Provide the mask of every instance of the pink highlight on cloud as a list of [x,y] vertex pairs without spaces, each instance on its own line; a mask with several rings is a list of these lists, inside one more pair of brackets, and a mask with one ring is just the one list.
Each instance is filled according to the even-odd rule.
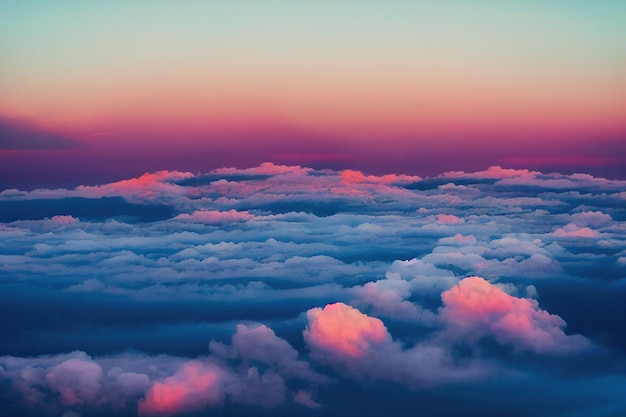
[[443,307],[440,311],[440,318],[446,325],[448,333],[457,337],[466,337],[475,338],[486,335],[492,335],[501,344],[512,345],[521,350],[529,350],[539,353],[559,353],[580,350],[588,346],[588,341],[580,335],[567,336],[562,329],[567,325],[563,319],[544,310],[540,309],[536,300],[511,296],[498,287],[479,277],[470,277],[462,280],[454,287],[442,293]]
[[474,244],[478,241],[477,240],[472,234],[465,236],[459,233],[456,233],[453,238],[455,242],[466,244]]
[[365,180],[365,176],[362,172],[353,170],[345,170],[341,172],[341,177],[344,182],[351,183],[359,183]]
[[374,346],[389,342],[391,338],[385,326],[381,320],[365,315],[358,310],[339,301],[338,303],[326,305],[323,309],[317,307],[307,311],[307,316],[309,323],[303,333],[305,341],[313,348],[334,355],[346,358],[361,358],[367,355]]
[[79,219],[76,218],[70,215],[55,215],[57,216],[53,216],[50,220],[50,223],[54,223],[54,224],[62,226],[66,225],[70,225],[79,223]]
[[232,209],[227,211],[209,210],[199,210],[189,214],[186,213],[178,215],[173,219],[183,221],[187,221],[199,223],[217,224],[226,223],[242,222],[254,219],[254,216],[247,211],[239,211]]
[[292,166],[282,165],[278,165],[271,162],[263,162],[260,166],[246,169],[228,168],[220,168],[213,171],[213,173],[220,174],[238,174],[261,175],[277,175],[295,173],[305,173],[313,170],[309,168],[303,168],[298,165]]
[[222,391],[221,384],[224,377],[223,372],[213,365],[196,361],[187,363],[173,375],[161,383],[155,383],[146,393],[145,398],[139,402],[139,414],[145,416],[168,416],[184,412],[199,410],[209,405],[219,404],[222,399]]
[[502,179],[523,176],[533,175],[536,173],[525,169],[511,169],[503,168],[500,166],[491,166],[486,170],[469,173],[461,171],[453,171],[442,174],[441,177],[446,178],[458,178],[467,177],[483,179]]
[[588,227],[580,227],[572,223],[571,223],[561,228],[557,228],[552,234],[557,237],[568,238],[596,238],[600,237],[600,233]]
[[420,176],[412,176],[400,174],[401,175],[393,174],[388,174],[380,176],[372,175],[364,175],[361,171],[348,169],[341,171],[340,175],[343,182],[355,184],[360,183],[382,184],[403,183],[408,183],[422,180]]
[[437,217],[437,223],[440,224],[457,224],[462,222],[462,219],[455,215],[441,214],[440,213]]
[[185,189],[174,182],[193,177],[193,173],[174,171],[160,171],[153,173],[146,173],[139,177],[107,184],[100,186],[80,186],[76,188],[77,193],[92,198],[106,196],[120,196],[130,201],[153,201],[164,196],[172,195],[177,196],[184,194]]

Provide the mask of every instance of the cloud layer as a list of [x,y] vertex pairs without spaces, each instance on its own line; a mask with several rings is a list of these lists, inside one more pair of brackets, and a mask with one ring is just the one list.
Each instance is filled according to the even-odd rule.
[[[494,379],[516,391],[530,383],[562,402],[574,393],[587,406],[575,408],[580,416],[618,415],[625,410],[620,399],[626,386],[626,340],[623,332],[626,244],[625,183],[580,174],[566,175],[493,167],[477,173],[451,172],[429,179],[396,174],[375,177],[356,171],[331,171],[267,163],[253,169],[222,168],[206,174],[161,171],[118,182],[65,189],[7,190],[0,192],[0,314],[11,319],[0,322],[0,402],[5,406],[0,415],[126,415],[167,416],[193,413],[346,415],[350,403],[358,415],[410,415],[414,410],[405,398],[420,398],[426,415],[488,414],[481,404],[490,404],[502,414],[571,416],[571,408],[553,409],[537,390],[525,404],[503,393],[497,402],[486,394],[474,393],[476,402],[463,396],[475,387],[494,391]],[[614,386],[600,402],[600,389],[585,390],[580,378],[599,387]],[[463,413],[449,404],[468,403]]]

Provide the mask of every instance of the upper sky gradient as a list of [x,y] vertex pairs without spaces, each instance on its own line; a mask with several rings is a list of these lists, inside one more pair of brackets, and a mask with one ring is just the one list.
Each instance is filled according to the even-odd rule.
[[451,169],[477,169],[492,165],[590,172],[613,177],[623,177],[626,152],[626,1],[574,1],[318,2],[267,1],[263,2],[153,1],[111,2],[32,1],[26,2],[0,0],[0,174],[21,186],[45,169],[59,181],[91,174],[91,181],[161,169],[207,170],[224,165],[249,166],[267,160],[308,165],[357,168],[373,172],[405,172],[430,175]]

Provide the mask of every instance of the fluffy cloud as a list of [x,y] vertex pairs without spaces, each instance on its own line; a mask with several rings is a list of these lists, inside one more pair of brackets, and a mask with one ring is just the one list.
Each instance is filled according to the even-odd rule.
[[74,359],[69,359],[52,368],[46,375],[46,381],[53,392],[58,392],[62,403],[68,405],[72,405],[88,403],[93,403],[97,397],[101,389],[100,380],[102,376],[102,370],[98,365],[88,360]]
[[496,370],[494,365],[478,360],[464,360],[454,359],[449,347],[438,345],[428,340],[408,348],[403,348],[401,344],[394,340],[381,320],[364,314],[358,310],[342,303],[334,303],[321,308],[314,308],[307,312],[308,324],[303,334],[313,356],[319,361],[333,365],[338,369],[358,379],[372,379],[389,380],[415,387],[436,385],[453,381],[483,378]]
[[526,349],[541,353],[550,353],[575,352],[589,347],[588,341],[580,335],[568,336],[562,331],[566,324],[563,319],[544,310],[540,309],[536,300],[511,296],[498,287],[479,277],[470,277],[464,279],[451,289],[442,293],[443,307],[440,313],[441,320],[445,323],[447,332],[455,337],[466,337],[474,339],[483,335],[493,335],[499,343],[512,345],[519,349]]
[[389,342],[391,338],[381,320],[363,314],[356,309],[342,303],[334,303],[323,308],[315,308],[308,311],[307,316],[309,324],[304,333],[305,340],[315,352],[329,353],[330,359],[361,358],[371,353],[376,347]]
[[[488,383],[487,376],[496,374],[507,384],[523,373],[564,379],[573,368],[582,375],[620,368],[625,340],[618,320],[626,293],[623,285],[626,244],[623,207],[625,183],[580,175],[562,175],[493,167],[477,173],[450,173],[427,179],[396,174],[377,176],[355,171],[318,170],[270,164],[244,169],[226,168],[200,175],[167,170],[109,184],[65,190],[0,191],[0,314],[12,319],[0,322],[3,344],[0,356],[0,400],[11,406],[8,415],[136,414],[140,408],[145,415],[212,411],[228,413],[275,406],[277,414],[296,414],[304,406],[333,415],[344,413],[336,397],[355,389],[345,378],[368,382],[358,387],[409,389],[429,402],[425,389],[436,385],[447,402],[461,401],[455,390]],[[508,402],[505,411],[516,409]]]
[[367,283],[356,291],[360,301],[365,304],[373,306],[373,311],[378,315],[402,321],[415,321],[423,324],[430,325],[434,324],[436,320],[435,314],[406,299],[411,296],[411,282],[403,280],[396,274],[389,274],[387,279]]
[[588,227],[580,227],[572,223],[571,223],[561,228],[556,228],[554,232],[554,237],[577,238],[597,238],[601,236],[598,232]]
[[211,364],[197,361],[187,363],[173,375],[160,382],[155,384],[146,392],[145,399],[139,402],[139,415],[169,416],[183,412],[201,409],[210,404],[215,405],[221,402],[223,394],[221,386],[225,377],[220,369]]

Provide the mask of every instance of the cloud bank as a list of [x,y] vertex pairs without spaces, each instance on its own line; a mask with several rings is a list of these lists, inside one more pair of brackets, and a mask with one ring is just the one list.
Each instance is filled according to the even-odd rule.
[[[428,179],[398,174],[374,176],[351,170],[337,171],[268,164],[246,169],[224,168],[202,174],[166,170],[112,183],[64,189],[6,190],[0,191],[0,314],[11,319],[0,321],[0,415],[48,416],[63,415],[140,415],[144,416],[273,414],[334,416],[345,415],[412,415],[415,410],[410,398],[419,399],[424,415],[452,416],[489,414],[611,416],[626,412],[622,399],[626,384],[626,339],[623,332],[626,244],[626,183],[579,174],[569,175],[493,167],[476,173],[452,172]],[[506,393],[524,391],[526,402]],[[581,401],[567,405],[573,394]],[[499,392],[497,400],[487,392]]]

